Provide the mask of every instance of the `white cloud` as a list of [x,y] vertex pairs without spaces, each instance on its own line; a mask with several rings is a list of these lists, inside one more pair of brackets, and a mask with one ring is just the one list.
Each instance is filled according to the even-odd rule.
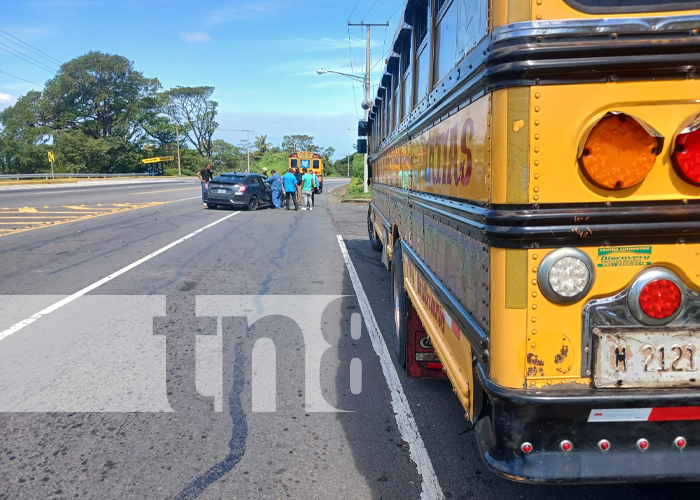
[[211,40],[211,36],[205,32],[193,32],[189,33],[182,33],[182,37],[186,42],[193,43],[198,43],[207,42]]
[[272,12],[283,8],[285,4],[268,2],[266,3],[251,3],[244,5],[230,5],[214,10],[207,12],[206,21],[208,25],[216,25],[238,20],[249,20],[258,18]]
[[14,105],[16,101],[16,98],[9,94],[4,93],[0,93],[0,109],[3,109],[10,106]]

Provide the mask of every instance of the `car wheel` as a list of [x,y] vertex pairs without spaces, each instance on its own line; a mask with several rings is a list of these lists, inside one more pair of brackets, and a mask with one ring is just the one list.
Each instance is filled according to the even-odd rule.
[[394,249],[392,259],[392,291],[394,310],[394,320],[395,326],[393,348],[396,359],[401,367],[405,367],[406,363],[407,315],[407,293],[404,288],[404,278],[401,245],[398,238],[394,245]]
[[259,202],[257,197],[253,196],[250,200],[248,206],[248,210],[251,211],[256,211],[259,207]]
[[382,249],[383,245],[377,234],[372,220],[371,219],[371,208],[368,212],[367,221],[368,234],[371,245],[373,249],[379,253]]
[[207,203],[207,208],[210,209],[215,209],[219,206],[215,205],[217,204]]

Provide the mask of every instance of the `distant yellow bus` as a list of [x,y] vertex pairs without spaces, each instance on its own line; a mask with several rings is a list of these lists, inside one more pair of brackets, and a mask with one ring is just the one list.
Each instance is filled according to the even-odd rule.
[[319,180],[319,184],[317,193],[321,193],[323,186],[323,160],[318,154],[310,152],[296,152],[289,155],[289,167],[302,169],[306,168],[316,174]]
[[631,482],[700,479],[700,83],[700,10],[698,2],[683,0],[408,0],[369,118],[372,198],[368,214],[369,241],[392,273],[394,324],[392,335],[397,362],[414,375],[446,374],[470,419],[481,455],[492,470],[508,479],[535,482]]

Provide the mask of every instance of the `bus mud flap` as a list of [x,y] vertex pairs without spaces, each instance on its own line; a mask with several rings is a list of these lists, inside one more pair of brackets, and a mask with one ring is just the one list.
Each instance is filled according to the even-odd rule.
[[406,322],[407,330],[407,343],[406,368],[408,376],[415,378],[447,378],[442,365],[433,347],[428,334],[422,324],[417,312],[410,302],[409,298],[407,312],[408,317]]

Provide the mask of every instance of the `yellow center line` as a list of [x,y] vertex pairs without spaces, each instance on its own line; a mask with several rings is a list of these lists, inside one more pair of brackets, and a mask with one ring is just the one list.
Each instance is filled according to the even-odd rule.
[[192,187],[173,189],[166,190],[152,191],[145,192],[131,193],[131,195],[139,195],[150,194],[168,192],[180,191],[184,190],[197,189],[201,189],[201,187],[199,186],[192,186]]

